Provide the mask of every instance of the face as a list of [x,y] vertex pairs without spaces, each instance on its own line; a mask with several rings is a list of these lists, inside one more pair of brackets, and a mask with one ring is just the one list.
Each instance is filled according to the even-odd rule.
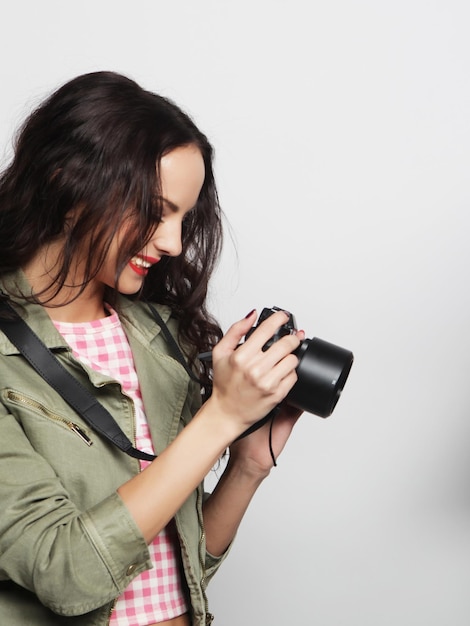
[[[134,294],[140,289],[149,269],[153,264],[158,263],[163,256],[178,256],[182,250],[182,222],[187,213],[195,206],[204,181],[205,169],[202,155],[196,146],[191,145],[174,149],[162,158],[160,162],[160,177],[163,206],[162,218],[144,249],[136,256],[131,259],[120,275],[118,282],[118,291],[124,294]],[[114,287],[114,281],[117,255],[121,242],[125,239],[128,227],[123,227],[114,240],[106,260],[97,277],[102,284]]]

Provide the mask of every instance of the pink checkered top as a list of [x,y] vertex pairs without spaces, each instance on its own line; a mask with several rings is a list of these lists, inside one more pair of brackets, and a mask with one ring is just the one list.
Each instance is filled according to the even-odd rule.
[[[174,524],[170,523],[154,540],[149,546],[150,554],[154,567],[137,576],[118,599],[111,617],[110,626],[145,626],[167,620],[182,614],[188,610],[186,599],[183,590],[182,577],[179,559],[179,548]],[[136,447],[153,455],[154,451],[146,418],[139,384],[130,347],[117,313],[111,309],[108,317],[85,323],[74,323],[54,322],[57,329],[71,347],[74,355],[82,362],[95,370],[111,377],[120,383],[124,392],[134,400],[136,419]],[[141,461],[141,469],[145,468],[150,462]]]

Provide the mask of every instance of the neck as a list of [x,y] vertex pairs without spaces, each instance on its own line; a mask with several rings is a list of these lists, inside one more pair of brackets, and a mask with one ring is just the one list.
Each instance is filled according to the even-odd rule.
[[99,302],[83,297],[84,293],[73,301],[65,304],[54,304],[52,307],[50,302],[43,306],[53,321],[75,323],[87,322],[92,321],[106,317],[107,315],[102,298]]

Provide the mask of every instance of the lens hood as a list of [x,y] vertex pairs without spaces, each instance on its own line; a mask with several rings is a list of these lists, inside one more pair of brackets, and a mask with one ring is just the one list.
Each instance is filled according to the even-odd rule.
[[321,417],[325,418],[331,415],[340,397],[353,363],[353,353],[350,351],[318,338],[304,339],[300,346],[294,353],[299,359],[297,370],[298,380],[286,398],[286,402],[290,405]]

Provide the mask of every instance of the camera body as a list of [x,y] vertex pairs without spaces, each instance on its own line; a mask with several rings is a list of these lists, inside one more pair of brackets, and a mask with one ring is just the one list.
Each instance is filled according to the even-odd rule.
[[[304,339],[301,344],[293,353],[299,358],[299,363],[296,369],[298,380],[285,399],[288,404],[301,410],[325,418],[331,415],[339,399],[351,369],[354,358],[352,352],[318,338]],[[297,328],[294,316],[289,312],[289,319],[262,348],[266,351],[273,343],[285,335],[292,334]],[[256,326],[249,331],[246,338],[266,319],[277,311],[284,310],[277,307],[264,308],[260,315]]]

